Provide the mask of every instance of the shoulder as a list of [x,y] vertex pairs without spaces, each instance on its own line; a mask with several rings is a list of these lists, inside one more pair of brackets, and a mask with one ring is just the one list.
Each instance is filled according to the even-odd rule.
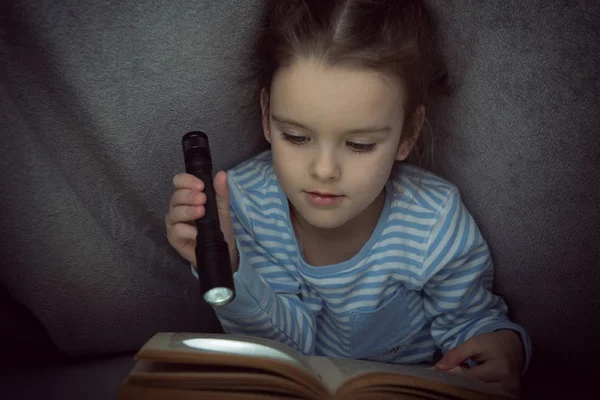
[[456,186],[447,180],[431,172],[415,166],[407,164],[396,166],[391,176],[391,184],[393,188],[393,198],[392,205],[393,211],[410,214],[427,215],[433,218],[437,218],[452,202],[460,199],[460,194]]
[[447,253],[446,249],[454,248],[453,242],[463,242],[463,235],[469,235],[468,231],[460,232],[453,228],[466,226],[458,219],[471,218],[461,200],[459,191],[455,185],[443,178],[433,173],[411,165],[401,165],[394,169],[389,183],[391,191],[390,213],[384,230],[381,237],[381,251],[390,252],[398,257],[404,267],[404,272],[412,283],[418,286],[423,283],[432,272],[428,262],[432,254]]

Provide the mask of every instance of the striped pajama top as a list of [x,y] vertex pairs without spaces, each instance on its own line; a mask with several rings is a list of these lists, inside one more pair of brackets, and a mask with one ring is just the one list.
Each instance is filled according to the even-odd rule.
[[231,198],[230,208],[240,260],[239,269],[234,275],[236,298],[226,306],[214,308],[225,332],[255,335],[287,344],[303,354],[363,359],[394,363],[433,362],[437,349],[443,353],[476,335],[501,329],[512,329],[520,334],[526,350],[526,370],[531,354],[530,338],[523,327],[508,320],[506,303],[492,292],[493,266],[488,247],[474,220],[463,204],[456,187],[436,175],[416,167],[404,164],[395,168],[386,186],[386,201],[377,225],[369,240],[355,256],[340,264],[314,267],[304,261],[290,221],[288,201],[274,173],[270,151],[265,151],[227,172]]

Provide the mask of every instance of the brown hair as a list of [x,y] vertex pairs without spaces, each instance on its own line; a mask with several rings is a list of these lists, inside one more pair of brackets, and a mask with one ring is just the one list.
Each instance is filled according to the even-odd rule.
[[[408,99],[405,111],[408,120],[419,106],[427,104],[431,96],[437,92],[447,92],[446,69],[434,45],[434,23],[423,0],[268,0],[258,38],[251,52],[252,76],[254,86],[254,100],[258,97],[262,88],[270,89],[273,77],[279,67],[292,64],[299,57],[315,57],[330,65],[347,65],[376,70],[400,77],[408,89]],[[430,141],[423,133],[408,160],[428,169],[431,155]]]

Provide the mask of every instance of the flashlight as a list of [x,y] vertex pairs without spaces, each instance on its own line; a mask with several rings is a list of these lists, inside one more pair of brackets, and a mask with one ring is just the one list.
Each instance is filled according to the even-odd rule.
[[212,306],[223,306],[234,300],[235,294],[231,264],[228,247],[221,230],[217,208],[216,197],[213,182],[213,170],[211,154],[207,135],[200,131],[193,131],[185,134],[182,139],[182,143],[185,163],[186,173],[193,175],[203,181],[206,196],[205,213],[203,217],[195,220],[197,231],[196,246],[195,251],[200,289],[204,300]]

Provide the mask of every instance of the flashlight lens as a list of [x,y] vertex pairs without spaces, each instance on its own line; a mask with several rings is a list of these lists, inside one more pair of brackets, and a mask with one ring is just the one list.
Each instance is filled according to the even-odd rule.
[[231,289],[224,287],[217,287],[207,291],[204,295],[204,300],[208,303],[215,306],[221,306],[229,303],[233,298],[233,292]]

